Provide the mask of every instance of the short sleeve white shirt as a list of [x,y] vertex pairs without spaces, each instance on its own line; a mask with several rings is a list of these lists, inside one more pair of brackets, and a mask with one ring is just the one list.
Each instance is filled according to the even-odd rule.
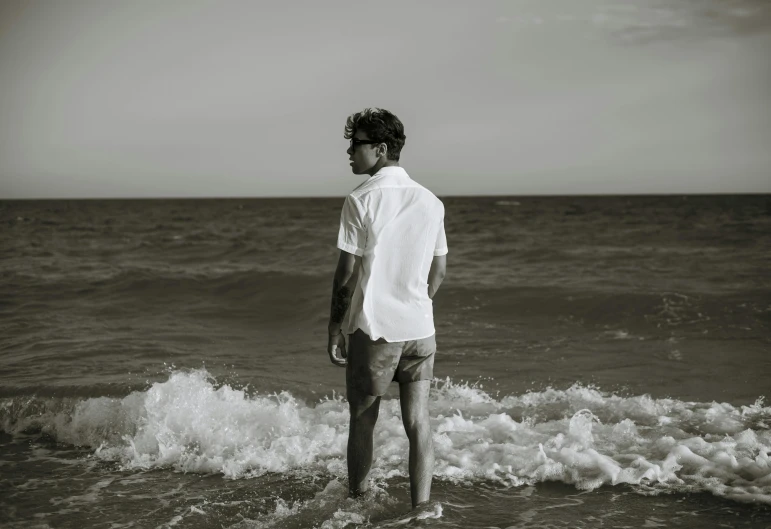
[[403,168],[396,166],[384,167],[351,192],[346,198],[342,209],[337,248],[361,257],[361,266],[350,306],[342,325],[342,331],[349,335],[359,328],[375,340],[383,337],[388,343],[426,338],[435,333],[432,301],[428,294],[428,276],[433,257],[448,254],[448,249],[444,226],[444,205],[432,192],[410,178]]

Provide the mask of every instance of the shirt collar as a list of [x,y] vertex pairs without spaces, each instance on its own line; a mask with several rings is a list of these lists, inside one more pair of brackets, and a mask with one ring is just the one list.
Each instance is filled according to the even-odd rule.
[[368,179],[371,180],[377,178],[394,176],[392,177],[400,177],[409,178],[407,172],[400,166],[384,166]]

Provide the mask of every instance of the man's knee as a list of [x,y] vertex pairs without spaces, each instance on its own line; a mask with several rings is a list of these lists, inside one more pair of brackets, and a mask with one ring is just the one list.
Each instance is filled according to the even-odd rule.
[[403,422],[406,433],[410,440],[431,435],[429,416],[427,410],[421,410],[417,413],[408,415],[403,418]]
[[357,414],[351,413],[351,417],[350,419],[352,427],[374,429],[376,423],[378,418],[378,411],[367,411],[369,412]]
[[405,428],[406,433],[408,440],[412,443],[416,442],[421,445],[428,443],[432,440],[432,436],[429,424],[424,426],[417,426],[409,428]]
[[428,397],[431,383],[428,379],[399,385],[400,386],[401,407],[404,427],[408,436],[411,440],[415,437],[430,435],[430,415],[428,405]]
[[349,404],[351,425],[366,427],[369,426],[374,426],[379,414],[379,409],[380,397],[367,395],[356,392],[351,394]]

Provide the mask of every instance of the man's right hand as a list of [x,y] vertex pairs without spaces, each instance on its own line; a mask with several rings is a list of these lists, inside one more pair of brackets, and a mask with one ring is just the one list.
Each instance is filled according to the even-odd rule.
[[335,365],[341,367],[345,367],[347,362],[347,354],[345,344],[345,338],[343,332],[337,335],[329,336],[328,348],[328,352],[331,362]]

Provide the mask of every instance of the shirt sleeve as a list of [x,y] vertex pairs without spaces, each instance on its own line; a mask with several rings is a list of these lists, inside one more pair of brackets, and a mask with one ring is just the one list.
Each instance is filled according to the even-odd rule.
[[359,201],[352,196],[348,195],[342,208],[340,224],[337,243],[337,247],[340,249],[358,256],[362,256],[366,247],[367,235],[366,225],[364,223],[364,213]]
[[441,220],[438,232],[437,238],[433,255],[438,256],[444,255],[448,253],[448,248],[444,226],[444,219]]

